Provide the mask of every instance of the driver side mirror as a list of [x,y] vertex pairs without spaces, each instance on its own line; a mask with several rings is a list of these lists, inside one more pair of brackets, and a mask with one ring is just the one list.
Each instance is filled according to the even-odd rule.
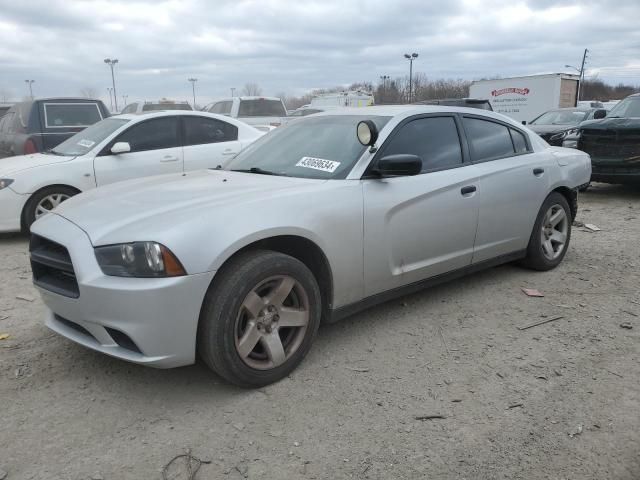
[[378,161],[374,170],[376,173],[383,177],[406,176],[411,176],[419,174],[422,169],[422,160],[419,156],[410,154],[397,154],[393,155],[388,155],[382,158]]
[[606,117],[607,113],[608,112],[604,109],[599,109],[595,111],[594,114],[593,118],[596,119],[601,119]]
[[117,142],[112,146],[110,150],[112,154],[118,154],[130,152],[131,150],[130,144],[127,142]]
[[521,125],[527,125],[527,121],[525,120],[524,119],[521,123],[523,124]]

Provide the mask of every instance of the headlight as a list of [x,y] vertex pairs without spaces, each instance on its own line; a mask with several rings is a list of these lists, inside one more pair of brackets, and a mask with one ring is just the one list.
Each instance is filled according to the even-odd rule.
[[112,245],[95,248],[95,254],[99,265],[105,275],[125,277],[169,277],[186,275],[186,272],[179,261],[169,249],[157,242],[135,242],[131,243]]
[[14,180],[12,179],[0,179],[0,190],[6,188],[14,182]]

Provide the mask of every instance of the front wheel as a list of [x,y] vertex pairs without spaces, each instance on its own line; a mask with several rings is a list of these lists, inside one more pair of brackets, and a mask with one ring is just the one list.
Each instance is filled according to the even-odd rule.
[[319,327],[321,312],[321,296],[317,282],[310,270],[300,261],[290,256],[277,252],[260,250],[244,253],[233,259],[220,271],[206,295],[201,313],[198,335],[198,348],[200,356],[210,368],[231,383],[244,387],[259,387],[278,381],[294,370],[308,352]]
[[529,242],[526,256],[522,263],[527,267],[537,270],[544,271],[552,269],[561,263],[568,249],[571,233],[572,216],[569,205],[565,197],[557,192],[553,192],[547,197],[538,214]]
[[23,230],[28,232],[32,224],[39,218],[48,213],[61,203],[78,193],[78,191],[72,188],[63,186],[53,186],[44,188],[33,194],[26,204],[24,210],[22,220]]

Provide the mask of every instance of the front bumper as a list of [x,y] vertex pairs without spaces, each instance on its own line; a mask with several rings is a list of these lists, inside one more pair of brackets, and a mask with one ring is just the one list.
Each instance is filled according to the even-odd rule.
[[32,232],[66,247],[70,255],[78,285],[79,298],[72,298],[38,287],[47,309],[45,323],[52,330],[78,343],[111,356],[132,362],[162,368],[177,367],[194,363],[195,359],[197,326],[201,307],[205,294],[215,272],[169,278],[128,278],[105,276],[97,263],[92,245],[86,233],[74,224],[56,214],[51,214],[44,217],[33,225]]
[[600,182],[614,184],[632,184],[636,185],[640,184],[640,164],[630,165],[604,165],[593,162],[591,180],[596,182]]
[[18,194],[9,187],[0,190],[0,232],[15,232],[21,230],[21,217],[23,209],[29,197],[29,195]]

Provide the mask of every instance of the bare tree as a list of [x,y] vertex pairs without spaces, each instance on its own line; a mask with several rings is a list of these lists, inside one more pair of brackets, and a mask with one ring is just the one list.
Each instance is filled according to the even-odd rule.
[[243,94],[247,96],[257,96],[262,95],[262,90],[257,83],[249,82],[243,87]]
[[95,88],[91,87],[85,87],[80,90],[81,95],[86,98],[97,98],[97,92]]

